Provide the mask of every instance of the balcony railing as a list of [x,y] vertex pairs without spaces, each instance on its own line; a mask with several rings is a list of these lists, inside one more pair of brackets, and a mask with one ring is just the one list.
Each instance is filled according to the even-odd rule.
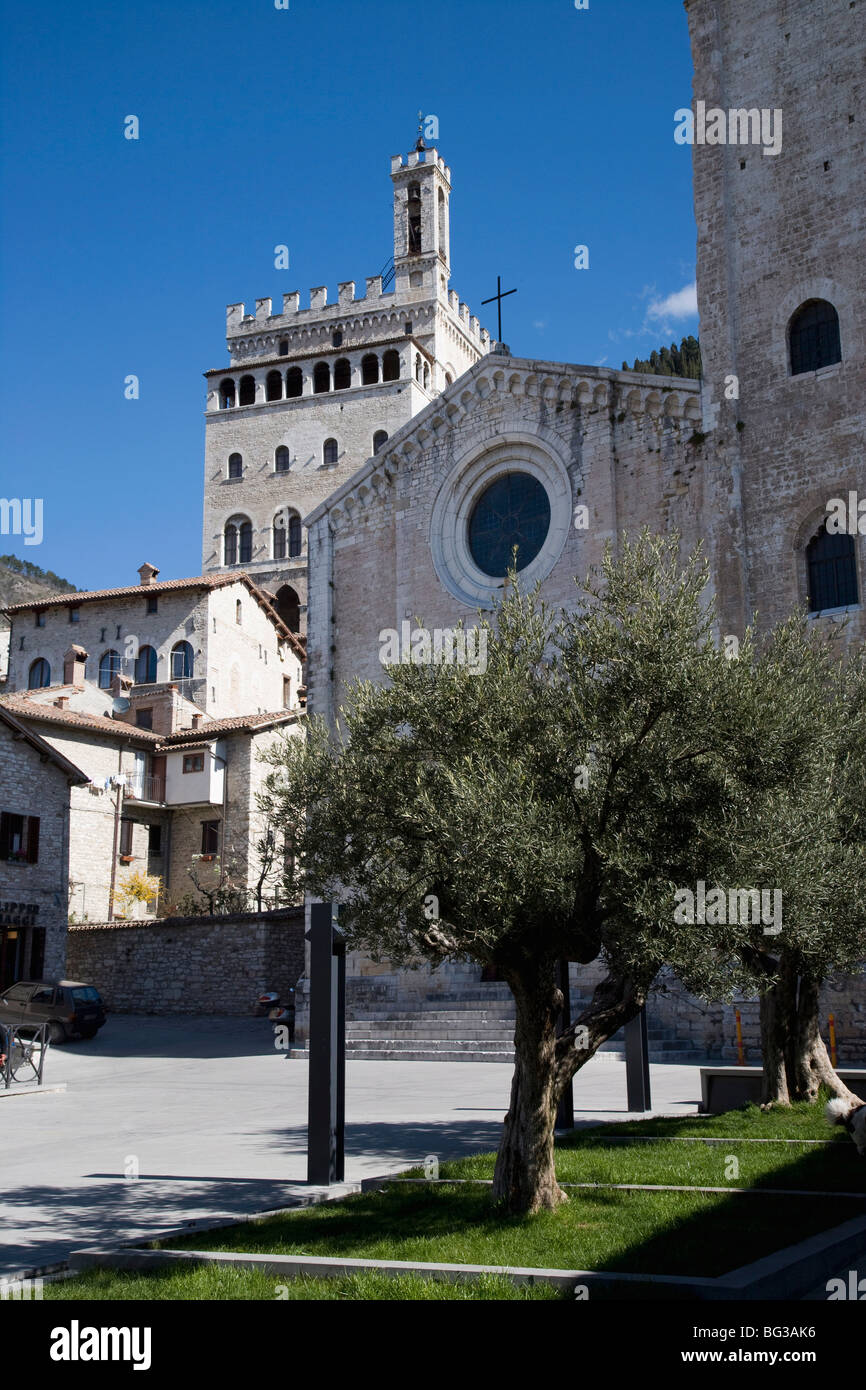
[[136,777],[128,777],[125,786],[125,796],[128,800],[152,803],[163,803],[165,796],[165,777],[143,775]]

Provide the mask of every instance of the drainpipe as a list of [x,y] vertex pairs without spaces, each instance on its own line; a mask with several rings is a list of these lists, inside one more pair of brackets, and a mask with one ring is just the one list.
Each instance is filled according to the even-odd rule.
[[[109,922],[113,919],[119,832],[120,813],[123,791],[122,785],[118,785],[117,790],[115,806],[113,840],[107,918]],[[118,776],[122,771],[122,757],[124,744],[122,742],[118,748]]]

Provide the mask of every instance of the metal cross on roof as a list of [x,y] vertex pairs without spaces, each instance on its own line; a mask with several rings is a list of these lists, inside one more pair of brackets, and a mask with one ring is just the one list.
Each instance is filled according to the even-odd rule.
[[498,342],[502,342],[501,302],[504,297],[517,292],[517,288],[504,292],[501,291],[501,278],[497,275],[497,295],[482,301],[482,306],[493,302],[497,302],[498,308]]

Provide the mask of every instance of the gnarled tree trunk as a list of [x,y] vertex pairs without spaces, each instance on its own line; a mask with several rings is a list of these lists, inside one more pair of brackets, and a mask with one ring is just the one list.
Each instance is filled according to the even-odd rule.
[[820,982],[806,976],[800,976],[795,1025],[792,1029],[793,1035],[788,1069],[790,1086],[795,1099],[814,1102],[822,1084],[834,1094],[856,1105],[860,1099],[849,1090],[833,1068],[820,1032],[819,998]]
[[530,963],[522,973],[505,972],[516,1004],[515,1063],[509,1110],[506,1116],[494,1173],[493,1196],[509,1213],[528,1213],[554,1208],[566,1199],[556,1180],[554,1164],[554,1126],[558,1098],[556,1092],[556,1022],[563,998],[556,984],[555,961],[553,957]]
[[554,1132],[557,1107],[563,1091],[573,1076],[645,1003],[648,986],[612,974],[596,986],[591,1004],[560,1037],[556,1036],[557,1017],[564,1001],[556,982],[556,958],[534,962],[518,973],[503,967],[516,1003],[515,1066],[509,1110],[506,1115],[494,1174],[493,1195],[511,1213],[529,1213],[556,1207],[567,1198],[556,1181],[554,1162]]
[[796,978],[787,955],[783,951],[778,962],[764,955],[762,965],[768,975],[778,970],[779,978],[760,998],[760,1024],[763,1070],[761,1106],[790,1105],[791,1099],[788,1077],[787,1057],[788,1051],[788,1030],[793,1020],[796,1006]]

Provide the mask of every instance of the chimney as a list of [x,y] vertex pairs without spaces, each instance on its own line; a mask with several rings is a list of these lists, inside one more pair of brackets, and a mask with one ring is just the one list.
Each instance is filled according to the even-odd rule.
[[191,726],[194,731],[200,728],[201,722],[202,717],[200,714],[192,715]]
[[69,700],[69,696],[60,696],[55,699],[53,703],[58,708],[62,710],[66,708]]
[[63,679],[64,685],[83,685],[85,678],[85,665],[88,658],[87,652],[81,646],[73,645],[67,651],[64,656]]
[[159,573],[159,569],[146,562],[138,570],[140,578],[140,583],[143,587],[151,585]]

